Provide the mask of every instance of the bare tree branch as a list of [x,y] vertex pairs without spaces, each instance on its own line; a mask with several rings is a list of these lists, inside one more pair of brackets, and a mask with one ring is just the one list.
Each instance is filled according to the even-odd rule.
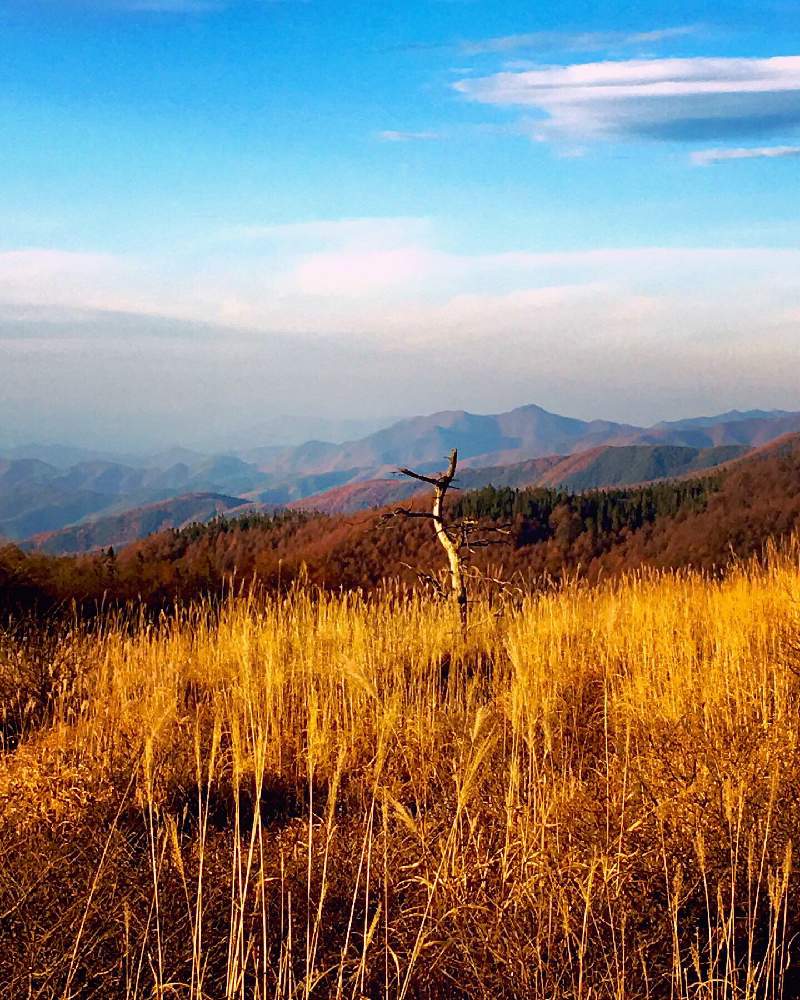
[[463,544],[469,550],[489,547],[497,545],[508,545],[509,543],[507,539],[490,539],[483,538],[468,540]]
[[440,481],[441,480],[422,475],[406,468],[399,468],[398,472],[413,479],[435,486],[439,485]]
[[404,508],[398,507],[384,514],[381,520],[390,520],[395,517],[418,518],[423,518],[433,520],[434,516],[431,512],[421,511],[415,511],[408,508]]

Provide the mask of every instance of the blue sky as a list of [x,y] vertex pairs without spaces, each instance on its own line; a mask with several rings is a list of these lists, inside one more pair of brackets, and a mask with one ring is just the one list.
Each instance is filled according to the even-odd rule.
[[71,437],[126,446],[192,438],[195,444],[282,412],[369,417],[453,407],[494,411],[534,400],[560,412],[646,421],[733,406],[800,406],[796,392],[800,370],[800,4],[785,0],[768,3],[533,4],[482,0],[406,0],[402,3],[319,0],[0,0],[0,358],[10,387],[0,401],[0,438]]

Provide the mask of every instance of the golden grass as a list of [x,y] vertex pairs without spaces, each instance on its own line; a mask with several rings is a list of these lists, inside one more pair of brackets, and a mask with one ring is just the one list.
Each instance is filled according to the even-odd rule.
[[0,756],[0,994],[4,997],[313,997],[727,998],[796,996],[800,894],[791,858],[800,823],[798,550],[793,548],[714,581],[694,575],[643,575],[593,588],[572,584],[503,613],[479,603],[465,644],[451,609],[388,591],[375,599],[298,590],[265,602],[238,596],[217,612],[200,605],[151,622],[122,614],[46,636],[10,632],[0,639],[0,682],[6,750]]

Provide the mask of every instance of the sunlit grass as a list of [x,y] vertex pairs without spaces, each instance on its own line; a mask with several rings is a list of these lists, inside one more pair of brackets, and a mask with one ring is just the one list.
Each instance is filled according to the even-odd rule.
[[796,548],[715,581],[695,575],[642,575],[591,589],[577,584],[529,598],[516,610],[476,603],[466,643],[450,608],[389,590],[374,599],[296,590],[273,600],[233,597],[217,612],[203,605],[178,610],[154,623],[132,611],[46,635],[18,629],[0,638],[3,752],[0,756],[0,992],[5,997],[572,997],[773,997],[797,995],[798,888],[791,853],[798,836],[800,575]]

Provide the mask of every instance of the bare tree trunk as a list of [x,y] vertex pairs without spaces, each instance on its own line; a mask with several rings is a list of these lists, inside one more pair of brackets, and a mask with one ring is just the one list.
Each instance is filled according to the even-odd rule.
[[[465,518],[448,524],[444,505],[446,496],[455,478],[458,458],[457,448],[451,451],[448,471],[437,477],[423,475],[407,468],[399,468],[399,473],[433,487],[434,493],[432,513],[407,507],[399,507],[384,514],[381,523],[396,517],[429,519],[433,521],[436,535],[448,557],[451,593],[458,610],[462,636],[466,639],[468,626],[468,593],[462,558],[462,552],[467,558],[474,548],[481,548],[489,545],[506,543],[511,533],[511,525],[488,527],[489,537],[475,538],[472,532],[481,526],[477,520]],[[436,592],[441,598],[446,596],[444,589],[426,573],[416,570],[419,578],[433,584]],[[492,581],[504,586],[503,581]]]
[[453,598],[458,608],[462,633],[465,638],[468,626],[468,600],[467,589],[458,547],[447,531],[444,520],[443,507],[445,496],[455,476],[457,465],[457,449],[452,450],[447,473],[438,480],[434,488],[433,520],[437,538],[445,550],[448,560]]
[[448,560],[452,595],[458,609],[462,635],[466,637],[468,625],[468,595],[458,542],[448,530],[445,519],[444,502],[447,492],[455,477],[457,466],[457,449],[452,449],[447,472],[436,478],[425,476],[406,468],[399,469],[402,474],[433,486],[434,490],[433,510],[430,514],[399,508],[391,516],[426,517],[433,520],[436,536],[445,550]]

